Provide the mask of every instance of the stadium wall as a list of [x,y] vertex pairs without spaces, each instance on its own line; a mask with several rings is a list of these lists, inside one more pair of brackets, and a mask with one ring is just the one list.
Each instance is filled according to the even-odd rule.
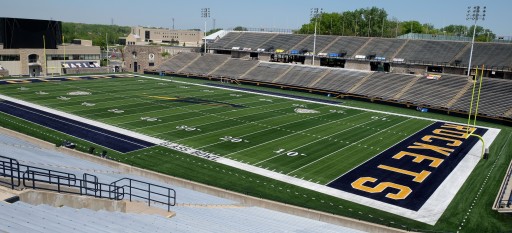
[[407,74],[423,74],[427,72],[427,66],[423,65],[419,65],[401,64],[392,64],[391,67],[391,71],[392,73]]
[[370,63],[369,61],[348,60],[347,60],[345,64],[345,68],[350,69],[360,70],[369,71],[371,70]]

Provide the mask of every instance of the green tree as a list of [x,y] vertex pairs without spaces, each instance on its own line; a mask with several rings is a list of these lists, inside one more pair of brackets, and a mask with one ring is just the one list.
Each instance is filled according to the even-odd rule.
[[62,25],[62,31],[64,38],[64,43],[70,43],[75,39],[79,39],[92,40],[93,45],[97,46],[106,47],[107,39],[109,45],[113,45],[118,43],[119,37],[127,36],[130,32],[131,28],[129,27],[113,25],[84,24],[79,23],[63,22]]
[[245,27],[239,26],[236,27],[232,30],[237,31],[247,31],[249,30]]
[[218,29],[212,29],[206,33],[207,36],[215,33],[221,30],[224,30],[220,28],[216,28]]
[[315,20],[317,25],[317,34],[324,35],[339,35],[352,36],[356,35],[363,36],[383,36],[383,31],[389,34],[390,23],[387,18],[388,14],[385,10],[375,7],[371,8],[360,9],[353,11],[346,11],[342,13],[332,12],[334,13],[322,13],[316,18],[311,18],[309,23],[302,25],[300,29],[294,32],[296,33],[305,34],[314,34]]

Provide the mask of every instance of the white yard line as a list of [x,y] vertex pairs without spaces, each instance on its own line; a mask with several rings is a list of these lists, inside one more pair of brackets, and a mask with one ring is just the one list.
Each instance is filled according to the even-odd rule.
[[277,157],[281,156],[289,151],[296,151],[301,148],[317,142],[333,136],[339,134],[357,127],[361,127],[363,125],[367,124],[376,120],[376,119],[368,121],[367,121],[363,123],[359,124],[353,126],[348,128],[341,131],[336,132],[335,134],[320,138],[321,139],[314,140],[295,148],[287,150],[287,151],[271,157],[261,161],[257,163],[251,164],[255,166],[272,159]]
[[[165,122],[161,124],[154,125],[142,127],[134,129],[135,130],[159,126],[161,126],[178,122],[183,121],[201,118],[202,117],[207,117],[214,116],[219,118],[223,120],[213,122],[211,121],[210,120],[209,124],[219,122],[225,120],[235,120],[240,117],[245,117],[257,114],[264,113],[264,112],[251,113],[251,114],[241,116],[237,116],[236,118],[220,116],[220,114],[230,113],[235,111],[244,110],[242,109],[234,109],[232,110],[220,113],[206,113],[202,112],[203,110],[197,110],[197,113],[201,115],[197,116],[180,120],[177,121]],[[218,107],[214,107],[206,109],[205,110],[209,110],[214,109],[221,108],[224,106],[220,106]],[[125,122],[115,125],[125,124],[127,123],[140,121],[141,120],[137,120],[135,121]],[[163,117],[174,116],[172,115],[184,114],[182,113],[177,113],[179,114],[164,115]],[[278,109],[276,110],[264,111],[267,112],[272,112],[281,110],[282,109]],[[154,134],[152,135],[156,135],[165,134],[169,132],[161,132],[163,133]],[[162,116],[155,116],[155,118],[162,118]],[[252,102],[248,102],[250,103],[254,103],[259,102],[261,101],[256,101]],[[280,104],[284,104],[282,103],[276,103],[275,105]],[[287,113],[281,112],[285,115]],[[256,108],[261,108],[259,107],[253,107]]]
[[346,120],[346,119],[360,115],[366,112],[362,112],[355,115],[353,115],[349,117],[343,118],[333,121],[328,122],[323,124],[317,125],[313,127],[299,131],[296,132],[273,140],[267,141],[264,143],[263,143],[247,148],[234,152],[225,155],[223,156],[228,157],[231,155],[255,148],[278,140],[298,134],[300,134],[306,131],[323,126],[330,124],[335,123],[342,120]]
[[[190,83],[181,81],[159,78],[140,75],[140,77],[165,81],[172,82],[187,84],[219,89],[228,90],[236,92],[249,93],[257,95],[268,96],[278,98],[311,103],[326,105],[350,109],[354,109],[369,112],[374,112],[384,114],[399,116],[424,120],[431,121],[438,121],[451,123],[458,124],[462,123],[453,122],[431,118],[421,117],[404,114],[395,113],[391,112],[386,112],[377,110],[361,108],[357,107],[353,107],[340,104],[334,104],[318,101],[301,99],[297,99],[290,97],[264,93],[260,93],[256,91],[239,90],[237,89],[206,85],[202,84]],[[489,127],[481,126],[477,126],[481,128],[486,128],[490,129]]]
[[358,144],[362,141],[366,140],[391,128],[404,123],[412,119],[410,117],[409,119],[402,121],[399,123],[392,125],[389,127],[383,130],[378,131],[375,133],[364,138],[360,140],[350,144],[335,151],[329,154],[322,156],[319,158],[307,164],[292,171],[286,174],[288,175],[302,169],[318,162],[328,157],[354,145]]
[[[210,132],[197,135],[176,140],[173,142],[178,142],[183,140],[187,140],[193,138],[201,136],[204,136],[212,133],[216,133],[221,131],[228,130],[239,127],[246,126],[250,124],[257,124],[257,125],[269,128],[275,128],[275,126],[271,126],[259,123],[257,122],[263,121],[267,121],[267,120],[279,117],[283,117],[294,114],[298,114],[296,113],[286,113],[288,114],[273,117],[264,119],[240,125],[230,127],[221,129],[220,130],[210,131]],[[303,118],[300,120],[307,120],[324,116],[329,115],[327,114],[329,113],[325,114]],[[213,122],[207,122],[209,123],[194,126],[195,128],[205,125],[211,124]],[[279,125],[279,127],[281,127],[287,124],[282,124],[284,125]],[[294,123],[296,122],[291,122]]]
[[[285,125],[286,125],[299,122],[307,119],[300,119],[292,122],[289,122],[285,124],[274,126],[267,126],[262,124],[258,124],[268,128],[246,134],[240,136],[236,136],[236,137],[244,139],[242,138],[258,133],[268,130],[273,129],[279,128]],[[221,140],[221,141],[207,145],[199,147],[197,148],[199,149],[207,147],[221,143],[226,142]],[[249,148],[246,148],[246,149],[235,152],[226,155],[224,156],[229,157],[229,155],[243,151]],[[260,146],[267,143],[262,143],[251,147],[252,148]],[[273,141],[278,140],[284,138],[282,137],[271,141]],[[330,123],[326,123],[323,125],[327,124],[332,123],[334,122],[328,122]],[[285,137],[289,136],[294,135],[292,134],[286,136]],[[308,130],[311,129],[313,128],[308,128]],[[329,114],[327,113],[328,114],[323,114],[325,115]],[[306,130],[301,130],[304,131]]]

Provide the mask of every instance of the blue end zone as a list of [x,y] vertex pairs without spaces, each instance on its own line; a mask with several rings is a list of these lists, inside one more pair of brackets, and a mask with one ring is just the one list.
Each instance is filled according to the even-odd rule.
[[[477,137],[464,138],[458,136],[466,134],[466,127],[449,123],[436,122],[364,163],[330,183],[327,186],[415,211],[419,210],[477,142]],[[477,128],[473,133],[482,136],[488,129]]]
[[0,101],[0,112],[15,116],[34,123],[71,135],[76,137],[111,149],[119,152],[126,153],[149,147],[156,145],[155,144],[138,139],[118,133],[70,119],[19,104],[9,101]]

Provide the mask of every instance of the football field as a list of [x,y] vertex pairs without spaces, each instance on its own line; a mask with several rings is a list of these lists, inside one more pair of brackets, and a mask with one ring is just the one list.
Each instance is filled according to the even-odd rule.
[[85,81],[36,83],[21,86],[15,85],[4,85],[0,87],[3,94],[41,105],[169,141],[174,142],[234,160],[317,183],[326,184],[349,170],[432,123],[430,121],[372,112],[335,107],[239,92],[139,78],[120,78]]
[[[77,116],[159,139],[163,142],[176,144],[214,155],[239,167],[270,174],[269,177],[278,177],[282,180],[292,180],[312,189],[323,186],[357,195],[352,201],[359,201],[375,207],[375,202],[369,202],[366,198],[383,202],[397,207],[392,213],[401,214],[402,209],[415,213],[425,204],[445,179],[453,178],[450,173],[477,142],[461,142],[461,156],[450,165],[448,159],[410,153],[405,155],[412,156],[407,163],[418,164],[428,168],[422,169],[408,165],[397,167],[378,165],[383,171],[376,174],[387,178],[400,175],[397,179],[403,185],[389,185],[378,192],[371,190],[379,188],[375,180],[368,179],[358,183],[353,179],[352,187],[363,187],[353,192],[336,184],[346,175],[359,172],[358,167],[372,162],[378,155],[383,156],[391,149],[425,136],[424,130],[436,131],[433,127],[451,128],[452,132],[458,128],[464,135],[465,128],[461,126],[444,125],[435,121],[389,113],[342,107],[343,103],[331,104],[238,91],[188,83],[126,75],[121,78],[98,77],[87,80],[69,78],[65,81],[18,82],[14,85],[0,85],[0,94]],[[430,183],[424,183],[440,164],[449,166],[451,170],[444,170],[439,177],[432,178],[435,188],[427,187]],[[430,188],[428,195],[422,194],[412,200],[403,202],[410,195],[416,195],[415,184],[418,190]],[[454,152],[457,148],[424,147],[434,152]],[[396,200],[383,201],[384,195],[403,195],[402,202]],[[360,195],[360,191],[384,194],[380,196]],[[391,171],[397,174],[388,176],[385,171]],[[436,221],[417,219],[432,224]],[[478,131],[482,136],[486,131]],[[414,177],[413,183],[409,177]]]

